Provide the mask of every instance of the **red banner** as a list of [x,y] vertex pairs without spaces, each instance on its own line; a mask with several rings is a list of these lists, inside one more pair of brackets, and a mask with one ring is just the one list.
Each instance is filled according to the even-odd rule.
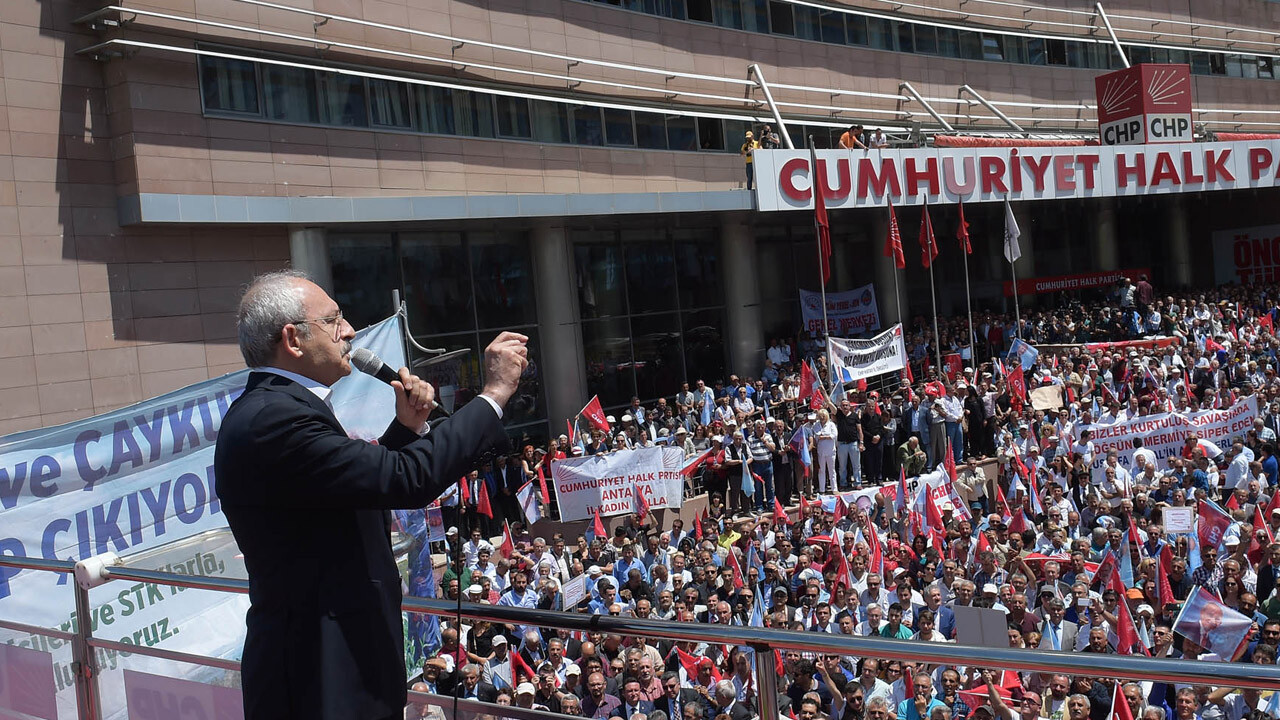
[[[1022,279],[1018,280],[1018,295],[1024,295],[1097,288],[1112,284],[1122,278],[1127,277],[1136,282],[1138,277],[1144,274],[1150,277],[1152,272],[1146,267],[1120,270]],[[1009,297],[1013,296],[1013,283],[1007,280],[1003,285],[1004,296]]]

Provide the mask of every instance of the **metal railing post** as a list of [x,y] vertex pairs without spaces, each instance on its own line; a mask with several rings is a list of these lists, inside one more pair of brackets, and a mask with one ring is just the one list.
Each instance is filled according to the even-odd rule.
[[760,718],[774,718],[781,717],[778,706],[777,673],[778,669],[776,656],[773,649],[765,644],[752,644],[751,646],[755,652],[755,679],[757,691],[757,710]]
[[1095,3],[1096,14],[1102,20],[1114,46],[1125,68],[1131,67],[1129,60],[1115,33],[1108,17],[1100,1]]
[[71,584],[74,590],[76,615],[75,638],[72,642],[72,670],[75,678],[78,712],[78,719],[83,720],[97,720],[102,717],[100,691],[98,683],[98,671],[91,641],[92,613],[89,600],[89,590],[73,580]]
[[904,91],[924,108],[928,114],[948,132],[955,132],[954,128],[938,113],[910,83],[906,81],[902,81],[899,85],[900,91]]
[[761,90],[771,111],[778,128],[781,138],[787,149],[796,149],[766,81],[758,64],[752,63],[748,69],[750,74],[754,76],[756,84]]

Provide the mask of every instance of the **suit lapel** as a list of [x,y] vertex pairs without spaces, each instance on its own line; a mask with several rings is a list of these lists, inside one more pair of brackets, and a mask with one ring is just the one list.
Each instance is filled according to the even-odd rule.
[[274,391],[283,392],[307,404],[332,422],[338,429],[342,428],[331,408],[312,392],[293,380],[273,373],[261,372],[251,372],[246,387],[246,392],[258,388]]

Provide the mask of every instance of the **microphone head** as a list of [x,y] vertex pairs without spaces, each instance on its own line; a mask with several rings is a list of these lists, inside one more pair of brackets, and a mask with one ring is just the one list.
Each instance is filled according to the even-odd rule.
[[383,361],[372,351],[365,347],[361,347],[354,350],[349,357],[351,365],[361,372],[371,375],[376,375],[379,369],[384,366]]

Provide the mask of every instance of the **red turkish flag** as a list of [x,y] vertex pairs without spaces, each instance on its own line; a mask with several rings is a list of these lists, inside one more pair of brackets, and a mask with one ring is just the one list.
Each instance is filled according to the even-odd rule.
[[888,230],[883,253],[885,257],[893,258],[896,269],[905,269],[905,260],[901,235],[899,225],[893,207],[891,198],[888,202],[889,220]]
[[514,543],[508,523],[504,521],[504,530],[503,539],[498,549],[499,554],[504,558],[510,558],[515,549]]
[[923,267],[928,268],[933,260],[937,257],[938,251],[926,200],[923,208],[919,236],[919,241],[922,251],[921,261]]
[[811,163],[813,182],[814,216],[815,228],[819,244],[822,278],[824,283],[830,281],[832,245],[830,235],[830,225],[825,203],[824,190],[826,183],[823,173],[824,167],[819,165],[816,154],[816,149],[811,148]]
[[493,519],[493,513],[487,489],[487,482],[481,478],[478,484],[478,497],[477,506],[478,512],[484,515],[490,519]]
[[963,203],[959,204],[959,222],[956,233],[956,237],[961,242],[961,247],[966,254],[973,254],[968,231],[969,224],[965,221]]

